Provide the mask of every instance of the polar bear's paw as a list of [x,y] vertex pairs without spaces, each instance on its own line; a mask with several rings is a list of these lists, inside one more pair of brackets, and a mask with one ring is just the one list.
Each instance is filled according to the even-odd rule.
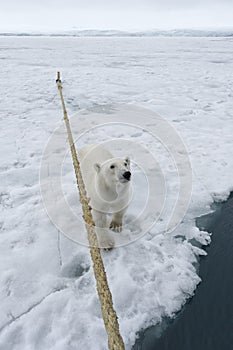
[[122,222],[117,221],[113,220],[112,220],[109,227],[112,231],[117,232],[121,232],[122,230]]
[[109,237],[103,237],[99,239],[100,248],[102,248],[107,251],[113,249],[115,245],[115,242],[113,238]]

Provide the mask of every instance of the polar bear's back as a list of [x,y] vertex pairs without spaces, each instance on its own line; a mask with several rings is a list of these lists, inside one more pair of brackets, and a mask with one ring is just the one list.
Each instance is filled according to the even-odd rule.
[[87,161],[92,162],[92,166],[93,165],[96,163],[102,163],[107,160],[113,158],[113,156],[109,151],[102,147],[98,145],[92,144],[93,145],[88,145],[83,147],[78,150],[78,155],[80,162]]

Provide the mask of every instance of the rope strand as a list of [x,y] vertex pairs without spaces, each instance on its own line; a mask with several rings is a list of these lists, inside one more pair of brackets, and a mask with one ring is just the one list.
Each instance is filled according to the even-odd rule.
[[67,132],[69,141],[73,164],[75,172],[82,208],[90,249],[91,256],[93,263],[93,268],[96,281],[96,285],[101,305],[101,309],[106,331],[108,336],[108,344],[109,350],[125,350],[123,340],[120,334],[119,327],[118,318],[113,306],[112,296],[109,288],[106,274],[102,259],[97,237],[95,230],[95,224],[92,217],[91,207],[89,204],[89,199],[86,192],[80,168],[80,164],[77,156],[70,125],[66,109],[62,91],[62,83],[60,79],[60,72],[58,72],[56,82],[60,95]]

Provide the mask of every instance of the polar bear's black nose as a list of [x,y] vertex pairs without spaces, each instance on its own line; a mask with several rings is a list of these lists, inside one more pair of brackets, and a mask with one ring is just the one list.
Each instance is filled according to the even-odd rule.
[[129,181],[131,177],[131,172],[127,171],[128,172],[123,173],[123,177],[127,180]]

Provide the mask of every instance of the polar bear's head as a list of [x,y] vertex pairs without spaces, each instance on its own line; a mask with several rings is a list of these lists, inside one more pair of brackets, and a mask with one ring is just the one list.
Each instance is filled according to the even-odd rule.
[[130,182],[131,176],[130,165],[130,161],[129,157],[127,157],[123,159],[115,158],[110,159],[101,164],[97,163],[93,165],[97,173],[101,175],[104,179],[105,183],[110,186],[114,184],[120,183],[121,184],[126,184]]

